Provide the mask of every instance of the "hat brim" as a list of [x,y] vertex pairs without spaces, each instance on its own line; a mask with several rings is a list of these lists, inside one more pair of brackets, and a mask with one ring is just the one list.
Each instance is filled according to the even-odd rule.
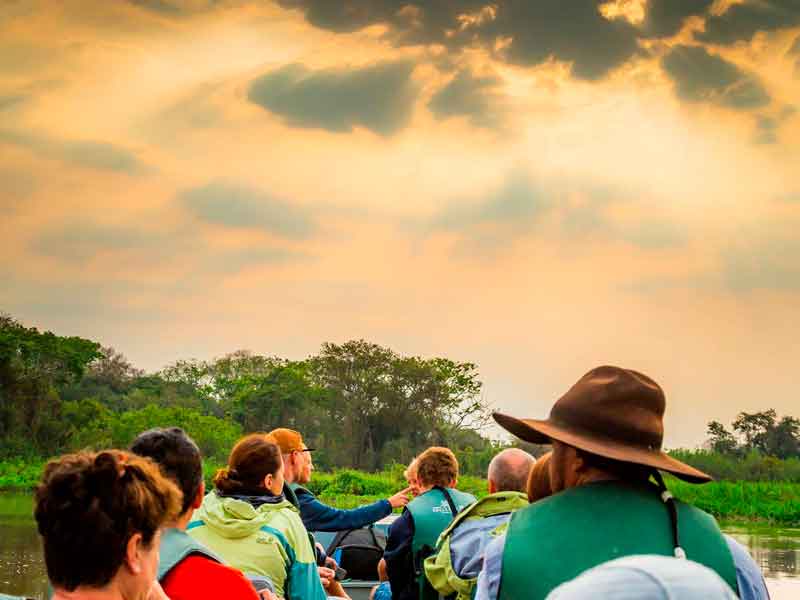
[[599,438],[587,434],[576,432],[547,420],[519,419],[496,411],[492,416],[497,423],[506,430],[524,441],[540,444],[548,444],[555,440],[596,455],[616,460],[648,466],[670,473],[683,480],[692,483],[705,483],[713,480],[711,476],[680,461],[659,450],[648,450],[607,438]]

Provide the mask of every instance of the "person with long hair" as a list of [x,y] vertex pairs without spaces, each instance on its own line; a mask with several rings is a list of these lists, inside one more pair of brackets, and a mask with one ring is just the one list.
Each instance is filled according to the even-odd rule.
[[314,550],[297,508],[284,497],[284,468],[281,451],[274,438],[264,433],[252,433],[237,441],[230,454],[227,466],[219,470],[214,478],[214,489],[206,496],[187,527],[188,534],[224,559],[226,563],[249,576],[262,575],[269,577],[274,584],[277,595],[290,600],[325,600],[326,594],[321,574],[325,576],[324,582],[330,595],[346,597],[338,582],[333,582],[333,571],[323,568],[318,572]]

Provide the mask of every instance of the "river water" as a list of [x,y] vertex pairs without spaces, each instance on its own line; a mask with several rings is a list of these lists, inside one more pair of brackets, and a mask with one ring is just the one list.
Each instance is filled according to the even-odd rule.
[[[47,592],[45,570],[39,540],[31,514],[32,500],[30,495],[2,493],[0,497],[0,592],[15,595],[24,595],[43,600]],[[722,528],[747,547],[764,572],[773,600],[800,600],[800,528],[789,528],[771,527],[757,524],[723,523]]]

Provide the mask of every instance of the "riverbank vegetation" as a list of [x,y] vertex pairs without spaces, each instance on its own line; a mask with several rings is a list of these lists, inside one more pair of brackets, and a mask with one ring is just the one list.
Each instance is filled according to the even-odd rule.
[[[241,434],[285,425],[302,431],[308,444],[318,449],[313,456],[318,469],[311,486],[326,501],[346,508],[389,495],[403,486],[402,470],[412,457],[429,445],[445,445],[455,449],[467,491],[481,495],[488,461],[504,446],[480,434],[490,415],[475,364],[443,358],[406,356],[362,340],[323,345],[319,353],[300,361],[239,351],[211,361],[182,360],[151,374],[137,369],[118,351],[79,337],[65,337],[27,327],[11,317],[0,315],[0,489],[30,490],[36,485],[47,457],[83,448],[126,447],[138,433],[154,426],[181,426],[196,440],[207,460],[205,467],[208,482]],[[672,455],[722,480],[706,486],[687,486],[675,480],[676,494],[721,517],[763,518],[783,522],[800,522],[800,420],[768,411],[740,414],[729,429],[714,420],[708,426],[709,439],[705,450],[673,450]],[[538,456],[545,447],[518,444]]]

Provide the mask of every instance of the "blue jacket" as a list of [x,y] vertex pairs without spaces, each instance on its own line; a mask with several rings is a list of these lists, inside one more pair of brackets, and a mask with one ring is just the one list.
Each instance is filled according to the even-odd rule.
[[384,499],[358,508],[347,510],[334,508],[319,501],[312,492],[302,487],[292,484],[292,488],[298,500],[300,512],[303,523],[308,531],[322,531],[331,532],[356,529],[369,525],[391,514],[392,508],[388,500]]

